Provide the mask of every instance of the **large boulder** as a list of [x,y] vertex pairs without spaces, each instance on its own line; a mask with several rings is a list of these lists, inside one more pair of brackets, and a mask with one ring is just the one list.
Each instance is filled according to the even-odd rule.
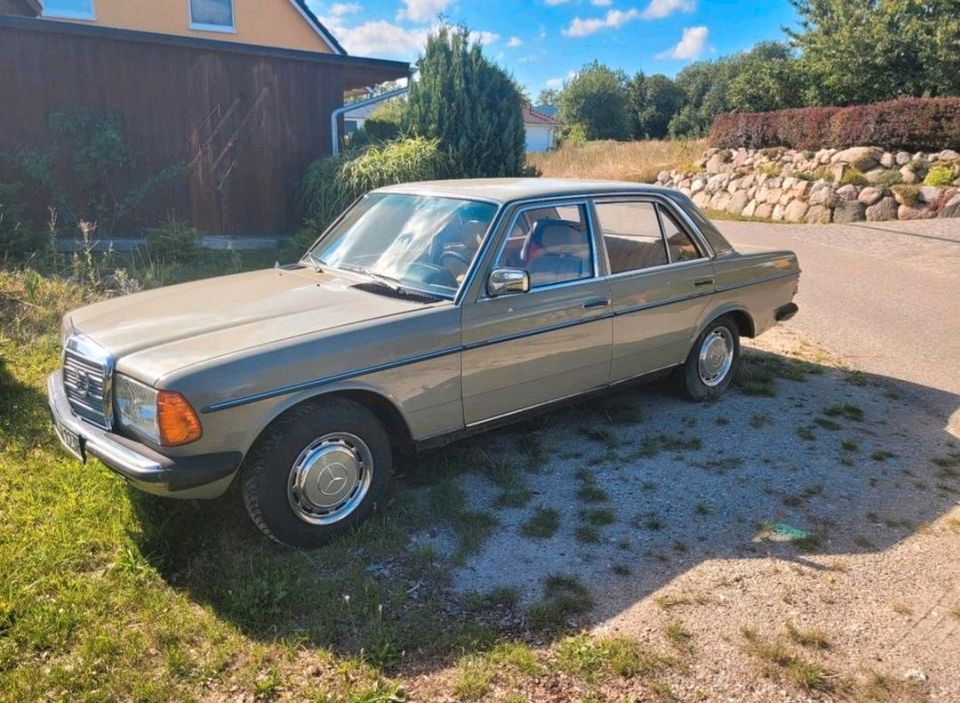
[[879,148],[864,146],[862,147],[852,147],[835,153],[831,158],[831,162],[835,164],[840,163],[846,163],[862,172],[865,172],[878,166],[883,152]]
[[853,200],[842,200],[837,203],[833,213],[833,222],[843,224],[863,221],[865,218],[865,209],[862,203],[855,199]]
[[899,206],[896,200],[892,197],[887,196],[882,198],[874,204],[866,208],[865,215],[867,221],[874,222],[890,221],[898,219],[898,210]]
[[939,200],[942,193],[943,192],[941,188],[933,186],[924,186],[920,188],[919,194],[919,198],[922,202],[930,204],[936,203]]
[[937,212],[931,209],[907,205],[901,205],[898,209],[898,220],[916,220],[931,219],[937,217]]
[[743,211],[748,203],[748,198],[745,191],[739,190],[733,194],[726,208],[727,212],[733,215],[741,215]]
[[909,164],[912,159],[911,154],[905,151],[900,151],[895,154],[895,161],[897,166],[903,166]]
[[823,205],[814,205],[809,208],[806,217],[806,221],[811,224],[828,224],[831,220],[831,210],[827,207]]
[[836,195],[842,200],[857,200],[859,193],[858,187],[852,184],[846,184],[836,190]]
[[909,164],[904,166],[899,170],[904,184],[916,184],[920,179],[918,175]]
[[755,216],[756,209],[758,205],[757,200],[751,199],[747,204],[741,214],[743,217],[751,218]]
[[810,192],[809,201],[811,205],[824,205],[828,207],[832,207],[836,200],[836,193],[833,185],[824,181],[817,181],[812,186]]
[[809,209],[808,203],[800,199],[796,199],[789,204],[785,209],[784,213],[784,217],[787,221],[796,222],[803,221],[806,216]]
[[869,186],[862,189],[857,199],[865,206],[868,207],[873,205],[879,201],[883,196],[883,190]]
[[705,190],[701,190],[693,195],[692,199],[694,203],[698,207],[702,209],[706,207],[709,201],[710,197]]
[[771,217],[773,210],[773,206],[766,202],[758,204],[755,210],[754,215],[755,217],[763,219],[768,219]]
[[947,201],[943,208],[939,209],[938,216],[942,218],[949,218],[960,217],[960,194],[957,194],[951,199]]

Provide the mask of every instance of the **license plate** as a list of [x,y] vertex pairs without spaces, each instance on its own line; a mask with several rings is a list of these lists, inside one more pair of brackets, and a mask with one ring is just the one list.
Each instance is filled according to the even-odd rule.
[[82,462],[85,462],[85,453],[83,443],[83,439],[78,435],[59,423],[55,422],[55,430],[64,447],[72,454]]

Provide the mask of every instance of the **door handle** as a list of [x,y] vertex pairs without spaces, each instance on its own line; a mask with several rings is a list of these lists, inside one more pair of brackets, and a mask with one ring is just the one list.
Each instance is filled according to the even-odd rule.
[[583,309],[593,309],[606,307],[610,305],[610,299],[598,299],[583,304]]
[[714,279],[709,277],[707,278],[696,279],[694,282],[694,287],[699,287],[713,285],[714,283]]

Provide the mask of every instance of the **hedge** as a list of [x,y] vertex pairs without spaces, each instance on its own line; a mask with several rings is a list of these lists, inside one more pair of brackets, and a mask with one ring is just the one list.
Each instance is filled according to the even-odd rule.
[[808,150],[869,145],[892,149],[923,151],[937,151],[945,149],[960,149],[960,97],[946,98],[907,98],[871,104],[846,107],[817,107],[790,109],[763,113],[722,113],[714,119],[709,139],[713,146],[724,148],[752,148],[783,147]]

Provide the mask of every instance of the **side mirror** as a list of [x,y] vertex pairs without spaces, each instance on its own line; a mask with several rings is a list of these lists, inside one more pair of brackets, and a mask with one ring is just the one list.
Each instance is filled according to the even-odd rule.
[[528,272],[522,269],[506,268],[494,269],[490,274],[487,283],[487,292],[490,297],[495,297],[512,293],[524,293],[530,290],[530,278]]

